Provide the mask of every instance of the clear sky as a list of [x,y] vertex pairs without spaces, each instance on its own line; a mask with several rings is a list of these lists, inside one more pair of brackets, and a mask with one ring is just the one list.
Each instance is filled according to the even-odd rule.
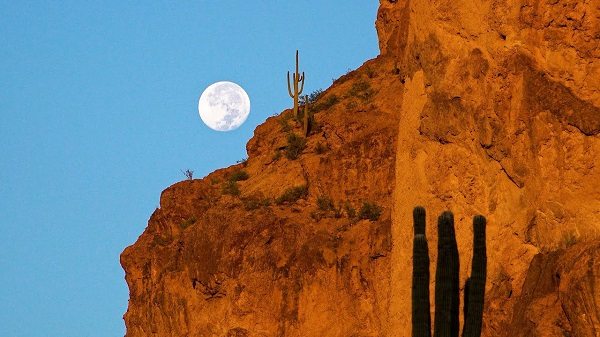
[[[185,178],[180,170],[191,169],[197,178],[246,157],[245,146],[256,125],[293,104],[286,90],[286,72],[294,67],[295,50],[300,49],[300,68],[306,72],[306,93],[330,86],[332,80],[379,54],[374,22],[379,1],[352,0],[270,1],[215,0],[207,1],[0,1],[0,238],[0,336],[108,337],[125,335],[123,316],[127,306],[128,292],[118,255],[141,234],[152,211],[157,207],[161,190]],[[224,133],[211,130],[200,121],[196,102],[203,89],[220,79],[239,83],[249,94],[253,108],[246,123],[236,131]]]

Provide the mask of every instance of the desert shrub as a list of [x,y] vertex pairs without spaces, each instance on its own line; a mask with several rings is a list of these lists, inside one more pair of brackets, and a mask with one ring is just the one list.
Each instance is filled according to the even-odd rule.
[[296,160],[306,146],[306,142],[305,138],[299,136],[294,133],[289,133],[287,139],[287,146],[285,150],[285,154],[288,159],[292,160]]
[[237,164],[242,164],[245,168],[247,165],[247,163],[248,159],[249,158],[245,157],[241,159],[236,161]]
[[287,132],[291,131],[291,127],[289,123],[289,121],[295,116],[292,116],[292,113],[284,113],[278,120],[278,122],[280,125],[283,132]]
[[365,102],[370,100],[372,98],[373,94],[373,90],[372,90],[370,85],[367,81],[361,80],[359,80],[353,84],[351,88],[348,92],[349,96],[358,98]]
[[255,210],[262,207],[267,207],[271,205],[271,200],[268,198],[262,198],[255,196],[250,196],[252,197],[245,198],[242,200],[245,210]]
[[312,111],[317,112],[331,108],[331,107],[339,102],[339,98],[334,94],[331,94],[333,95],[329,95],[326,99],[320,99],[314,106]]
[[334,203],[332,199],[329,196],[325,195],[320,195],[317,199],[317,205],[320,210],[325,211],[331,211],[335,209]]
[[183,229],[184,229],[196,223],[197,219],[193,216],[189,218],[180,223],[180,227]]
[[367,219],[373,221],[377,221],[381,214],[381,207],[373,203],[368,202],[364,202],[359,211],[358,215],[359,219]]
[[193,175],[194,171],[188,169],[184,171],[182,169],[181,171],[186,177],[188,180],[192,180],[193,179]]
[[228,180],[231,181],[240,181],[247,180],[249,177],[248,173],[244,170],[236,170],[230,175]]
[[275,201],[277,205],[280,205],[284,203],[289,202],[289,203],[294,202],[302,198],[306,197],[308,190],[306,185],[299,185],[301,186],[297,186],[286,189],[281,196],[278,197]]
[[342,210],[342,206],[338,206],[340,207],[334,207],[333,212],[335,218],[341,218],[343,215]]
[[322,95],[323,94],[323,90],[321,89],[316,89],[316,90],[310,93],[309,95],[305,96],[301,96],[299,99],[299,104],[302,105],[306,104],[306,98],[308,98],[308,103],[311,104],[315,103]]
[[314,103],[322,96],[323,92],[323,90],[319,88],[312,92],[308,95],[308,102],[310,103]]
[[344,210],[345,210],[348,217],[348,218],[352,219],[356,218],[356,210],[354,209],[349,201],[346,201],[344,205]]
[[352,100],[347,103],[346,104],[346,108],[350,110],[351,110],[355,109],[358,105],[356,101],[354,100]]
[[328,148],[327,147],[326,145],[318,141],[315,147],[315,152],[318,154],[322,154],[326,152]]
[[363,92],[369,89],[370,89],[370,84],[364,80],[358,80],[357,82],[353,83],[349,92],[348,93],[353,96],[357,95],[358,93]]
[[331,107],[339,102],[339,97],[338,99],[337,95],[331,95],[322,103],[321,108],[323,109],[327,109]]
[[238,196],[240,195],[240,192],[239,187],[236,181],[226,181],[222,186],[222,193],[225,194],[229,195]]

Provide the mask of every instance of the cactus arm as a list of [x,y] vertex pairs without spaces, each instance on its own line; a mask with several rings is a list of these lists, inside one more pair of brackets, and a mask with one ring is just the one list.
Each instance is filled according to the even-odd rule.
[[303,92],[304,84],[305,83],[304,80],[305,78],[304,73],[303,71],[301,76],[300,74],[300,78],[298,82],[301,82],[301,88],[300,88],[298,93],[299,95]]
[[294,98],[294,96],[291,89],[290,80],[290,73],[288,70],[287,74],[287,78],[288,92],[290,96],[290,97]]

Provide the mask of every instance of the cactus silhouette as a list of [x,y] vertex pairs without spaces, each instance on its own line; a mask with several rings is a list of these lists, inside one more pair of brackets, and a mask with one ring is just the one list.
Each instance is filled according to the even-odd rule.
[[458,281],[459,268],[458,253],[454,227],[454,219],[451,212],[447,211],[438,217],[438,255],[436,273],[435,304],[434,337],[458,337],[459,324],[459,279]]
[[481,334],[482,320],[487,270],[486,237],[486,221],[485,217],[479,215],[474,217],[473,224],[473,246],[472,269],[471,276],[467,281],[465,288],[465,300],[463,337],[479,337]]
[[431,324],[429,294],[429,280],[430,276],[429,269],[429,265],[428,246],[425,233],[426,213],[424,207],[416,207],[413,212],[414,228],[413,257],[413,272],[412,295],[412,337],[431,337]]
[[[292,90],[292,85],[290,82],[290,71],[287,72],[287,76],[288,92],[290,96],[294,101],[294,115],[297,120],[299,116],[298,113],[299,98],[303,91],[304,85],[304,78],[305,80],[304,72],[301,74],[299,74],[299,62],[298,49],[296,52],[296,63],[295,72],[292,77],[293,83],[293,93]],[[299,84],[301,85],[299,89]]]
[[[433,337],[459,337],[459,259],[454,226],[454,218],[451,212],[447,211],[438,216],[438,255],[436,273],[434,330]],[[419,206],[413,210],[414,231],[413,254],[412,314],[412,337],[431,337],[431,321],[429,307],[429,264],[428,249],[425,231],[426,218],[424,208]],[[473,220],[473,255],[471,277],[467,279],[465,286],[464,303],[464,323],[462,337],[480,337],[481,331],[485,288],[487,259],[486,254],[486,238],[485,233],[486,219],[480,215],[476,215]]]

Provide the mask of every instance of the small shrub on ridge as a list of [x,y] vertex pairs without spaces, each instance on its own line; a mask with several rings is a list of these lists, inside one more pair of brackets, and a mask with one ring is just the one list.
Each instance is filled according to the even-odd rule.
[[240,195],[240,191],[238,185],[236,181],[228,181],[223,184],[222,189],[222,193],[225,194],[229,195],[238,196]]
[[249,177],[248,173],[244,170],[236,170],[230,175],[228,180],[231,181],[240,181],[247,180]]
[[306,185],[299,185],[301,186],[292,187],[285,190],[282,195],[277,198],[276,201],[276,205],[280,205],[287,202],[294,202],[302,198],[306,197],[308,190]]
[[306,146],[306,139],[293,133],[289,133],[287,139],[287,146],[285,150],[285,154],[288,159],[292,160],[296,160]]

